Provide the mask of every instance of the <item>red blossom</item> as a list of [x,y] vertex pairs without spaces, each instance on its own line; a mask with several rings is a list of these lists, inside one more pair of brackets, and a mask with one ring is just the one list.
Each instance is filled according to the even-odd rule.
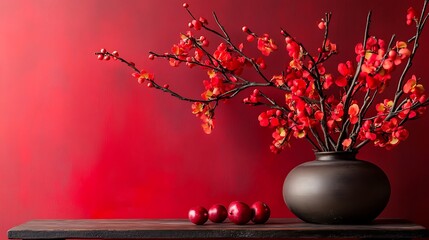
[[232,71],[234,74],[239,75],[242,73],[244,65],[245,65],[245,58],[236,54],[235,54],[228,48],[226,44],[222,43],[221,42],[213,54],[213,58],[214,57],[219,61],[220,61],[221,65],[230,71]]
[[207,104],[205,104],[200,102],[196,102],[191,105],[192,111],[193,115],[194,114],[201,119],[203,123],[201,125],[203,130],[206,134],[210,134],[212,131],[214,127],[214,122],[213,115],[211,107]]
[[208,72],[210,79],[208,80],[204,80],[203,83],[205,87],[206,91],[201,94],[202,98],[206,100],[212,99],[234,88],[234,84],[226,83],[225,83],[223,78],[219,75],[210,71]]
[[394,132],[394,138],[395,136],[398,140],[402,141],[404,141],[408,138],[409,134],[408,130],[401,126]]
[[353,104],[349,107],[348,112],[351,125],[352,124],[356,124],[358,121],[359,120],[358,115],[360,110],[358,105],[357,104]]
[[352,139],[350,138],[346,138],[348,139],[344,139],[342,143],[343,149],[344,150],[348,149],[350,146],[352,142]]
[[271,78],[271,82],[275,82],[274,83],[277,87],[282,86],[284,85],[286,80],[283,75],[275,75]]
[[329,89],[329,88],[334,82],[333,78],[331,74],[326,74],[323,79],[324,79],[323,84],[323,88],[325,89]]
[[408,7],[406,18],[406,23],[407,25],[411,25],[413,21],[415,22],[417,21],[416,16],[416,10],[415,12],[414,8],[410,7],[409,9]]
[[[184,2],[183,6],[192,18],[188,26],[194,30],[202,30],[220,37],[221,43],[213,50],[208,45],[212,42],[205,36],[195,37],[191,31],[181,34],[179,42],[172,45],[171,51],[164,54],[150,53],[149,60],[164,58],[174,67],[178,66],[183,62],[189,67],[202,68],[209,76],[203,81],[204,91],[201,95],[202,100],[197,100],[181,95],[169,88],[169,85],[156,82],[153,75],[144,70],[139,71],[134,64],[125,60],[115,51],[109,53],[105,48],[95,54],[99,60],[117,59],[137,71],[132,74],[141,83],[146,82],[148,87],[166,92],[178,98],[192,103],[192,113],[202,121],[201,125],[205,133],[210,134],[214,127],[214,113],[217,106],[225,100],[232,98],[245,89],[255,89],[243,99],[244,103],[255,106],[260,105],[270,108],[257,115],[260,126],[271,128],[273,140],[269,150],[278,153],[290,144],[291,137],[299,138],[308,138],[317,151],[353,151],[370,142],[379,147],[390,149],[408,138],[410,132],[402,126],[407,120],[418,118],[424,113],[429,102],[424,88],[415,75],[407,80],[402,78],[407,74],[412,62],[422,29],[422,21],[418,21],[415,10],[411,7],[407,11],[407,24],[416,23],[416,34],[410,40],[387,44],[384,40],[373,36],[368,37],[363,43],[355,44],[356,62],[344,61],[337,65],[337,74],[330,73],[331,64],[325,64],[333,54],[337,54],[337,46],[325,34],[321,46],[314,55],[299,42],[284,30],[280,31],[285,38],[285,49],[289,57],[286,66],[270,78],[263,69],[266,69],[266,57],[279,48],[269,34],[257,35],[246,26],[242,28],[248,43],[257,38],[257,48],[263,56],[254,56],[247,52],[247,43],[236,43],[230,40],[224,27],[215,19],[221,31],[207,27],[208,21],[202,17],[196,19],[188,9],[189,5]],[[392,76],[399,76],[401,80],[392,82],[397,83],[393,99],[385,99],[374,106],[377,100],[376,95],[383,92],[390,83]],[[322,30],[328,28],[329,14],[317,23],[318,28]],[[285,102],[279,101],[278,96],[271,97],[272,92],[283,92]],[[247,69],[254,69],[259,80],[243,72]],[[335,85],[341,89],[335,94],[330,86]],[[402,69],[402,75],[394,73],[396,69]],[[268,88],[263,94],[254,87],[263,89]],[[406,66],[402,68],[398,65],[407,62]]]
[[337,121],[341,121],[344,114],[344,107],[342,103],[339,103],[339,104],[335,106],[335,107],[331,113],[331,116],[332,120]]
[[286,45],[286,49],[288,52],[289,56],[293,58],[293,59],[297,59],[300,58],[301,54],[301,48],[298,44],[298,43],[293,40],[292,38],[288,37],[285,38]]
[[337,45],[333,43],[328,39],[327,38],[324,48],[324,52],[335,53],[337,48],[336,46]]
[[414,101],[418,100],[417,101],[423,96],[425,90],[422,84],[418,84],[417,81],[416,77],[415,75],[411,75],[413,76],[404,84],[403,88],[403,92],[410,95],[410,99],[413,99]]
[[292,86],[290,86],[291,92],[298,96],[303,96],[306,90],[307,86],[307,84],[305,80],[303,79],[294,79],[292,82]]
[[138,72],[132,74],[133,77],[137,78],[137,79],[140,84],[144,82],[146,80],[152,80],[154,79],[154,75],[151,73],[149,73],[145,70],[141,70],[140,73],[136,73]]
[[278,47],[277,46],[272,38],[270,38],[268,34],[264,34],[263,36],[258,38],[257,47],[261,52],[264,56],[269,56],[273,51],[277,50]]
[[348,80],[352,77],[354,73],[354,69],[351,62],[349,61],[345,62],[347,63],[340,63],[338,66],[338,71],[341,75],[341,77],[337,78],[336,82],[335,80],[336,85],[340,87],[344,87],[348,85]]

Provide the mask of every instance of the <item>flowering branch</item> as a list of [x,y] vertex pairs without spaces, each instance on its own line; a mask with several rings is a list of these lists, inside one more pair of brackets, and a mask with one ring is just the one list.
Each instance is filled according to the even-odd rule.
[[[365,57],[360,55],[360,59],[358,64],[357,69],[351,82],[347,91],[346,97],[344,103],[344,109],[349,109],[351,100],[352,100],[352,94],[359,76],[361,72]],[[349,126],[350,122],[351,121],[346,121],[348,116],[347,115],[343,115],[343,124],[341,132],[338,138],[338,140],[335,151],[339,151],[340,149],[340,144],[342,144],[344,139],[344,136]],[[365,29],[363,42],[363,46],[366,46],[368,37],[369,35],[369,28],[371,21],[371,11],[369,11],[367,17]]]
[[[403,82],[408,71],[411,67],[413,58],[414,58],[416,52],[419,45],[419,38],[427,19],[429,15],[425,17],[420,19],[416,25],[416,30],[417,28],[416,34],[414,37],[414,43],[412,51],[405,67],[399,79],[398,83],[397,88],[390,113],[386,118],[386,120],[388,120],[395,116],[393,113],[398,101],[402,95],[403,93],[402,89],[403,87]],[[422,10],[421,16],[425,15],[426,8],[427,6],[428,0],[425,0],[424,3]]]
[[[279,74],[268,77],[264,71],[267,67],[264,59],[279,49],[269,34],[258,35],[246,26],[242,28],[248,44],[256,41],[260,55],[253,57],[244,53],[245,43],[235,44],[214,11],[213,18],[219,31],[209,27],[207,19],[201,17],[197,19],[189,9],[189,4],[182,4],[192,19],[187,26],[193,30],[181,34],[179,43],[173,45],[170,53],[160,54],[149,51],[149,59],[161,58],[166,60],[174,67],[184,64],[190,68],[198,67],[207,72],[208,79],[203,81],[204,89],[200,99],[185,96],[171,89],[169,85],[161,85],[155,81],[154,75],[138,68],[132,63],[120,57],[116,51],[110,53],[104,49],[96,53],[100,60],[116,59],[126,64],[134,70],[133,76],[142,84],[146,82],[148,87],[163,91],[181,100],[192,102],[192,113],[201,119],[203,130],[210,134],[214,126],[214,113],[220,101],[234,98],[247,89],[254,89],[249,96],[244,98],[243,102],[248,105],[269,108],[258,116],[259,125],[273,129],[273,141],[269,149],[276,153],[289,146],[292,138],[306,138],[316,151],[356,151],[368,143],[373,142],[375,146],[390,149],[408,137],[408,132],[403,126],[405,122],[420,117],[425,111],[429,101],[420,80],[415,76],[407,77],[419,45],[420,37],[429,15],[426,11],[428,0],[424,0],[420,17],[416,16],[415,9],[409,8],[407,12],[407,25],[416,24],[416,33],[407,41],[395,41],[396,36],[393,34],[387,46],[383,40],[369,34],[372,12],[367,15],[363,41],[355,46],[356,66],[350,61],[338,64],[338,74],[328,73],[323,64],[337,53],[337,47],[329,38],[329,28],[332,14],[327,12],[318,24],[319,29],[324,30],[322,44],[314,56],[305,46],[282,28],[280,33],[284,38],[287,52],[291,60],[284,70]],[[383,102],[375,104],[376,95],[382,94],[391,81],[392,74],[403,62],[407,62],[397,82],[397,89],[393,99],[386,98]],[[220,43],[213,52],[209,47],[209,39],[204,36],[196,37],[194,31],[204,30],[220,39]],[[247,78],[242,74],[250,68],[259,78]],[[275,101],[270,95],[276,92],[284,96],[284,102]],[[374,103],[377,115],[367,116]],[[277,90],[264,93],[259,88],[271,88]],[[331,92],[336,86],[340,91],[339,97]],[[408,48],[413,43],[412,50]]]

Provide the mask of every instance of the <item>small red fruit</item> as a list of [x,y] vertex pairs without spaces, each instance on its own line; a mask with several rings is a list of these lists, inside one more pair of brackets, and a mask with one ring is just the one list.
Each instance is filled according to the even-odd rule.
[[153,54],[149,54],[148,59],[150,60],[154,60],[155,56]]
[[189,6],[189,4],[187,3],[183,3],[183,5],[181,5],[185,8],[188,8]]
[[197,225],[203,225],[208,219],[208,212],[204,207],[198,206],[190,209],[188,213],[188,217],[191,222]]
[[221,223],[228,217],[228,213],[226,208],[222,205],[218,204],[214,204],[208,211],[209,217],[209,220],[215,223]]
[[253,215],[251,220],[255,223],[258,224],[262,224],[266,222],[269,219],[270,215],[270,209],[266,203],[260,201],[256,201],[258,202],[253,203],[251,207],[252,211],[252,215]]
[[238,201],[234,201],[229,205],[228,210],[228,217],[230,221],[236,224],[241,225],[245,224],[249,222],[252,216],[252,211],[248,205],[242,202]]

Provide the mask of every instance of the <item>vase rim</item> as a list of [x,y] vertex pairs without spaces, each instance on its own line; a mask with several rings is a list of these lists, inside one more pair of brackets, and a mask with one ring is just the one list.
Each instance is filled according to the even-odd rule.
[[345,151],[327,151],[323,152],[315,152],[316,160],[339,160],[337,159],[346,160],[356,160],[356,157],[357,151],[351,151],[353,152]]

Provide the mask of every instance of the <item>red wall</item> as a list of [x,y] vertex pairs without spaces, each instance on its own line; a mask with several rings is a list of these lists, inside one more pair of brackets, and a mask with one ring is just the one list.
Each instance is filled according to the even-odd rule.
[[[121,55],[156,73],[161,82],[169,82],[171,87],[197,96],[202,90],[201,80],[205,73],[196,69],[192,71],[184,67],[173,69],[164,61],[147,61],[147,51],[152,50],[162,53],[169,50],[171,45],[178,41],[178,34],[187,30],[188,16],[178,0],[90,0],[84,1],[62,0],[2,0],[0,5],[0,235],[5,238],[6,230],[15,225],[31,219],[50,218],[185,218],[189,208],[195,205],[209,206],[214,203],[228,204],[231,200],[241,200],[250,203],[257,200],[265,201],[272,207],[272,217],[292,217],[282,200],[281,189],[286,174],[296,165],[313,158],[309,143],[295,141],[292,148],[278,155],[271,154],[268,149],[271,138],[270,130],[259,127],[257,117],[261,110],[242,105],[240,97],[218,108],[216,129],[212,135],[205,135],[200,128],[200,122],[190,112],[190,105],[137,84],[130,74],[130,69],[118,63],[97,61],[93,53],[102,47],[120,51]],[[350,1],[255,1],[201,1],[193,0],[188,2],[196,16],[206,16],[213,25],[210,11],[214,10],[237,42],[246,38],[240,29],[245,24],[258,33],[268,32],[282,43],[278,28],[284,27],[312,49],[318,46],[321,36],[316,24],[325,11],[333,11],[332,40],[338,44],[341,54],[333,58],[335,62],[354,57],[354,45],[361,40],[367,11],[373,9],[373,22],[371,33],[387,40],[394,31],[403,39],[410,35],[413,29],[405,26],[405,10],[411,5],[419,8],[422,1],[376,1],[372,0]],[[360,153],[359,158],[373,160],[389,175],[392,186],[392,198],[382,217],[408,218],[429,227],[429,186],[427,154],[428,115],[418,121],[409,122],[410,138],[396,149],[388,151],[368,146]],[[428,82],[429,29],[423,34],[421,48],[413,72]],[[285,61],[284,52],[280,51],[269,61],[270,73],[279,72]]]

